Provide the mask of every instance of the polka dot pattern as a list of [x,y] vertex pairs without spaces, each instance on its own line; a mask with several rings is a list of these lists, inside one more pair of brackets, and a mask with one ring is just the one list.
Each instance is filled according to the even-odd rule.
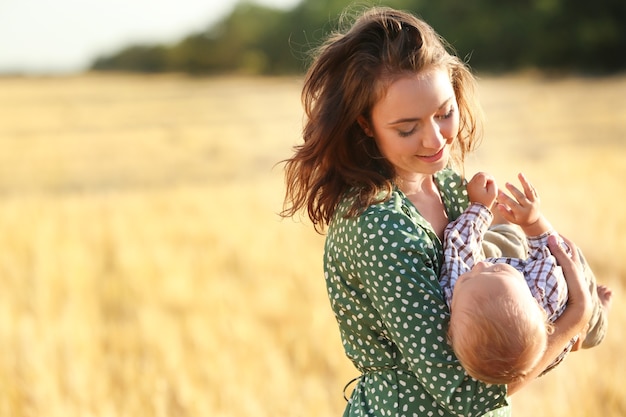
[[[351,202],[348,198],[341,203],[329,228],[325,246],[324,265],[328,295],[339,326],[346,354],[362,374],[355,386],[346,409],[344,416],[510,416],[505,387],[485,384],[468,377],[447,343],[446,335],[449,313],[438,279],[443,255],[441,243],[427,222],[422,218],[413,205],[399,189],[395,189],[389,200],[369,207],[359,217],[346,219],[344,215]],[[435,176],[450,219],[456,218],[468,204],[464,183],[452,170],[443,170]]]

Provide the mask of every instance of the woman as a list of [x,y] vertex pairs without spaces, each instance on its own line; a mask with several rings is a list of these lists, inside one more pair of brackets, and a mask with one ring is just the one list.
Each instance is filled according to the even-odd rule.
[[292,216],[304,208],[318,231],[328,228],[323,261],[329,298],[339,326],[345,351],[361,373],[344,415],[432,415],[453,416],[510,415],[507,397],[540,373],[561,351],[570,339],[582,330],[591,306],[583,288],[578,258],[570,260],[553,241],[552,249],[564,269],[570,286],[570,306],[556,324],[548,348],[534,373],[515,385],[486,385],[467,376],[445,339],[449,314],[438,280],[443,255],[441,241],[445,226],[462,212],[468,203],[464,180],[450,166],[462,167],[463,159],[479,142],[480,109],[473,92],[475,81],[467,67],[447,50],[440,37],[426,23],[409,14],[386,8],[374,8],[361,15],[347,32],[332,35],[320,49],[306,76],[302,95],[307,119],[303,134],[304,142],[286,164],[287,191],[283,216]]

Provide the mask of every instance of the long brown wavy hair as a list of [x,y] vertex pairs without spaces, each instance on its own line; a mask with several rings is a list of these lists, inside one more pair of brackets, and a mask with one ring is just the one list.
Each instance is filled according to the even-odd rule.
[[359,115],[370,121],[372,108],[384,95],[388,86],[401,75],[418,73],[433,68],[443,68],[449,72],[459,107],[460,129],[451,151],[451,164],[461,168],[466,154],[475,148],[479,141],[482,112],[475,93],[475,79],[464,62],[451,52],[448,44],[425,22],[411,14],[387,8],[371,8],[359,16],[348,30],[335,32],[314,52],[314,59],[306,74],[301,97],[306,117],[303,132],[304,143],[295,147],[294,155],[286,161],[285,170],[286,192],[282,216],[291,217],[304,208],[319,233],[329,224],[339,202],[347,192],[354,192],[356,198],[347,215],[354,216],[373,203],[389,197],[395,175],[394,168],[381,154],[374,140],[366,135],[357,122]]

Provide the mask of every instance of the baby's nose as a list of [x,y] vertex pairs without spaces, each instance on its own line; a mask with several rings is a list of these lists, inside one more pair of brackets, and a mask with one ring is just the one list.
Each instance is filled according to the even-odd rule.
[[493,265],[492,263],[485,261],[480,261],[475,264],[475,267],[480,268],[478,269],[483,270]]

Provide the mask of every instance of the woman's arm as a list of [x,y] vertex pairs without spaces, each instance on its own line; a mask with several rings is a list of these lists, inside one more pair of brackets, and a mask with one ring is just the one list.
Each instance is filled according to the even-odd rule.
[[548,242],[549,248],[563,270],[568,287],[568,301],[566,310],[554,323],[554,332],[549,336],[547,348],[541,360],[533,370],[525,379],[508,385],[508,395],[512,395],[540,375],[543,371],[563,350],[570,340],[581,332],[589,321],[592,311],[591,297],[586,285],[581,263],[578,255],[578,251],[573,242],[563,238],[572,251],[571,259],[557,240],[556,236],[550,236]]

